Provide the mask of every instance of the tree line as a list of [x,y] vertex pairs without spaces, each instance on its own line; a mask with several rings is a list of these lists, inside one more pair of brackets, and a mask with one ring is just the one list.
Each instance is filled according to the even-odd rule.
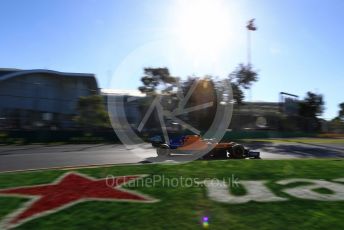
[[[141,86],[138,87],[138,90],[147,96],[152,97],[159,95],[163,95],[169,101],[164,103],[166,109],[171,111],[175,109],[180,99],[185,97],[194,83],[197,82],[194,93],[190,98],[186,107],[190,107],[201,103],[220,100],[225,100],[227,94],[223,86],[223,79],[219,79],[212,76],[190,76],[185,80],[181,80],[180,76],[173,76],[167,67],[157,68],[148,67],[143,69],[143,75],[141,78]],[[76,119],[79,124],[90,128],[101,127],[111,127],[106,112],[103,99],[98,95],[80,98],[77,106],[79,114]],[[239,64],[234,71],[229,74],[226,79],[230,82],[233,97],[232,102],[239,107],[245,103],[245,96],[244,91],[250,89],[254,83],[258,81],[258,71],[254,69],[251,65]],[[307,92],[305,96],[302,100],[297,101],[297,116],[315,120],[319,123],[321,116],[325,109],[325,103],[323,95],[312,92]],[[190,114],[191,120],[196,121],[202,125],[204,129],[211,124],[209,117],[213,116],[216,111],[216,106],[214,106],[198,113],[192,112]],[[339,105],[338,115],[331,122],[344,122],[344,102]]]

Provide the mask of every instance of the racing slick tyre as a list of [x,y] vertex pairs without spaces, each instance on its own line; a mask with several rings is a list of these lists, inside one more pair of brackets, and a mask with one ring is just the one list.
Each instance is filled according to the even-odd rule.
[[230,157],[236,159],[241,159],[245,158],[245,150],[244,146],[243,146],[239,144],[235,144],[235,145],[231,147],[230,152]]
[[170,154],[170,150],[168,145],[164,144],[160,145],[157,149],[157,155],[160,156],[169,156]]
[[227,151],[225,150],[218,150],[216,151],[215,152],[214,157],[217,158],[222,159],[226,159],[228,158]]

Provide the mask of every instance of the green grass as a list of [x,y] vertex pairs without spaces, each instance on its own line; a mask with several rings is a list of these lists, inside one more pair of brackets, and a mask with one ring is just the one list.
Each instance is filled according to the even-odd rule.
[[[160,202],[147,204],[122,202],[89,202],[81,203],[61,211],[26,223],[16,229],[65,229],[122,229],[202,229],[200,222],[201,217],[205,215],[210,217],[209,229],[344,229],[344,202],[332,202],[301,200],[289,196],[280,191],[283,186],[273,183],[278,180],[289,178],[331,179],[343,177],[344,160],[283,160],[274,161],[254,160],[220,161],[197,161],[180,165],[167,165],[119,166],[99,168],[88,168],[73,170],[98,178],[103,178],[109,175],[125,175],[136,174],[163,175],[167,178],[180,177],[196,177],[200,179],[211,178],[229,178],[233,173],[239,180],[269,180],[268,186],[276,194],[282,197],[288,197],[288,201],[272,203],[258,203],[254,202],[233,205],[214,202],[207,198],[205,188],[201,187],[183,188],[184,187],[166,188],[160,183],[153,187],[142,187],[130,188],[159,199]],[[44,171],[0,174],[0,188],[47,183],[51,182],[66,171],[62,170]],[[0,197],[0,218],[13,211],[25,202],[24,198],[6,197]],[[242,188],[238,188],[235,194],[243,194]],[[318,190],[322,193],[329,193],[325,190]]]

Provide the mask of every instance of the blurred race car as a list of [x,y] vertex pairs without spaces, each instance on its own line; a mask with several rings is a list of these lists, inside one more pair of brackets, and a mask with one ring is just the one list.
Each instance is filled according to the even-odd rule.
[[198,135],[185,135],[170,139],[169,143],[164,142],[161,136],[155,136],[149,139],[153,147],[157,148],[157,156],[167,156],[171,154],[186,153],[192,153],[209,149],[210,151],[201,157],[204,159],[215,158],[220,158],[224,159],[229,158],[238,159],[249,158],[260,159],[260,153],[255,151],[251,151],[247,149],[242,145],[234,142],[219,143],[211,139],[203,139]]

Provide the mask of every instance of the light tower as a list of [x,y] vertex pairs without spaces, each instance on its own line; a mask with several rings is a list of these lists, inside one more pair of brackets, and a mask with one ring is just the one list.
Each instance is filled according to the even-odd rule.
[[255,19],[251,19],[250,21],[249,19],[247,26],[246,25],[247,31],[247,65],[250,66],[251,64],[251,35],[251,31],[256,31],[257,29],[257,28],[254,23]]
[[[250,69],[251,67],[251,31],[256,31],[257,29],[257,28],[254,23],[255,19],[254,18],[250,20],[249,20],[246,27],[247,29],[247,68]],[[252,90],[251,87],[249,91],[250,93],[250,100],[252,104]]]

